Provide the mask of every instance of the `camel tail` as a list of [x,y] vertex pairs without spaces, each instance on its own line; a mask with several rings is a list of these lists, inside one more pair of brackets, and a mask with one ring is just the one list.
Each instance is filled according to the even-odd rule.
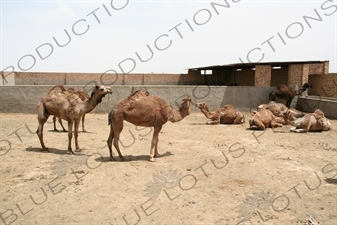
[[48,114],[45,108],[43,103],[40,101],[37,105],[37,109],[38,117],[39,121],[40,119],[44,120],[45,118],[45,121],[48,117]]
[[112,121],[112,119],[113,111],[111,111],[108,116],[108,125],[111,125]]

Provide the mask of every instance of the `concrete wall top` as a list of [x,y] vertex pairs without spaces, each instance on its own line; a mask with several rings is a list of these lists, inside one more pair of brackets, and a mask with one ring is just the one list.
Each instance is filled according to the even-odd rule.
[[[158,96],[166,100],[168,104],[177,109],[182,99],[186,95],[191,97],[194,105],[197,102],[206,102],[206,103],[212,111],[227,104],[231,104],[239,110],[245,110],[256,109],[259,104],[268,102],[268,97],[273,88],[269,87],[256,87],[238,86],[234,87],[228,86],[198,86],[170,85],[166,86],[154,85],[132,85],[111,86],[113,90],[113,95],[107,95],[102,101],[92,112],[95,113],[107,113],[120,101],[127,97],[136,90],[141,89],[149,91],[150,94]],[[48,85],[26,86],[0,86],[0,99],[1,103],[0,108],[0,112],[7,113],[36,113],[36,106],[40,99],[54,86]],[[94,86],[64,86],[67,88],[73,88],[77,90],[84,90],[90,93]],[[197,112],[200,110],[192,105],[192,111]]]

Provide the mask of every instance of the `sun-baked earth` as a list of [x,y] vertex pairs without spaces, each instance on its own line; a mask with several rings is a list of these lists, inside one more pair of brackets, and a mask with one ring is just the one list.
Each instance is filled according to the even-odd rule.
[[51,153],[42,153],[40,143],[35,132],[38,124],[35,114],[1,114],[0,168],[1,172],[0,193],[0,224],[154,224],[266,224],[310,224],[309,221],[315,221],[322,225],[337,224],[337,140],[337,120],[331,120],[332,129],[326,132],[306,133],[291,133],[289,126],[261,131],[248,130],[250,113],[244,112],[246,123],[237,125],[206,125],[207,118],[200,112],[193,112],[188,117],[177,123],[168,122],[163,127],[159,135],[159,153],[164,154],[154,162],[148,162],[153,129],[135,126],[126,122],[120,138],[120,148],[127,162],[121,162],[114,148],[113,152],[118,161],[110,162],[106,142],[109,136],[108,115],[102,114],[87,114],[85,124],[87,133],[79,133],[79,143],[84,152],[73,155],[67,155],[68,134],[64,132],[54,132],[51,117],[45,125],[44,140]]

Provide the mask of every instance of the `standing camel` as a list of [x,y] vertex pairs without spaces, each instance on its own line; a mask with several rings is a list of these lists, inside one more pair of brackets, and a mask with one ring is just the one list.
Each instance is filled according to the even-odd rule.
[[[67,92],[76,94],[80,97],[82,101],[86,101],[91,97],[84,91],[79,91],[81,90],[76,91],[72,88],[68,88],[70,89],[67,89]],[[82,123],[82,130],[83,132],[87,132],[84,126],[85,117],[85,113],[82,117],[81,121]],[[53,116],[53,119],[54,131],[58,131],[56,127],[56,116]],[[67,131],[64,127],[60,118],[58,118],[58,121],[62,128],[64,132],[68,132]],[[61,85],[64,90],[65,91],[64,87]],[[54,88],[57,87],[56,85]]]
[[123,122],[124,120],[137,126],[154,127],[153,137],[151,142],[150,159],[151,163],[155,161],[154,157],[160,156],[158,152],[158,135],[163,126],[167,121],[174,122],[180,121],[188,115],[190,114],[191,99],[188,96],[182,99],[183,102],[178,110],[174,109],[164,100],[156,96],[152,96],[146,91],[138,90],[125,99],[118,103],[109,114],[110,133],[107,142],[110,155],[110,161],[115,160],[112,154],[112,141],[118,153],[121,160],[125,160],[119,148],[119,140],[120,134],[123,128]]
[[202,103],[196,103],[195,106],[199,108],[204,115],[209,119],[211,119],[212,120],[206,122],[206,124],[241,124],[245,122],[245,119],[243,114],[239,111],[235,109],[232,105],[228,104],[223,107],[224,108],[219,108],[213,112],[210,112],[205,102],[200,102]]
[[55,115],[55,116],[68,121],[68,154],[73,154],[71,144],[73,124],[74,124],[74,132],[76,152],[81,150],[78,144],[78,129],[80,120],[83,115],[90,112],[101,102],[103,97],[107,94],[112,92],[111,88],[103,86],[96,86],[92,92],[91,96],[88,100],[84,101],[76,94],[71,91],[65,91],[61,93],[49,93],[43,97],[41,101],[37,104],[38,118],[39,125],[36,132],[39,138],[42,148],[43,152],[48,152],[48,148],[44,145],[43,136],[43,127],[45,123],[50,115]]
[[295,95],[300,95],[310,87],[312,86],[308,83],[306,83],[297,91],[293,88],[286,86],[288,85],[282,84],[278,85],[269,95],[269,100],[274,101],[275,101],[276,97],[282,99],[286,100],[286,107],[290,108],[290,105]]

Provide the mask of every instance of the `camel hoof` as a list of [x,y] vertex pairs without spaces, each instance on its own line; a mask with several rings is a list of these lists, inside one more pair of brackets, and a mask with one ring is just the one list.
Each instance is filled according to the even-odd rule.
[[258,130],[258,127],[255,125],[251,125],[250,128],[252,130]]
[[149,161],[151,162],[155,162],[155,159],[154,158],[150,158]]
[[75,153],[71,150],[69,150],[68,149],[67,154],[72,155],[70,154],[74,154]]
[[87,130],[83,129],[82,132],[87,132]]
[[123,157],[120,157],[121,162],[122,161],[126,161],[127,160]]
[[112,157],[110,157],[110,161],[116,161],[116,159]]
[[75,152],[82,152],[84,150],[80,149],[76,149]]
[[47,153],[49,153],[49,149],[47,148],[46,148],[42,150],[42,152]]
[[158,154],[154,155],[154,159],[155,158],[161,157],[161,154]]

